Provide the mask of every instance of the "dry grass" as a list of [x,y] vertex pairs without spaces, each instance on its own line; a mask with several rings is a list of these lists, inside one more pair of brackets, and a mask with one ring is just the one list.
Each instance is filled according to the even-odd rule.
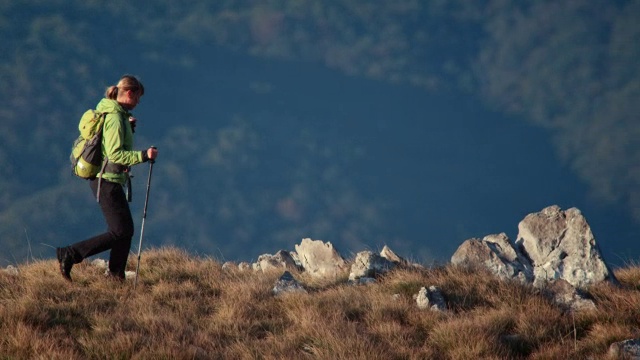
[[[368,286],[346,285],[346,275],[323,281],[310,279],[304,274],[294,274],[309,290],[309,294],[293,293],[274,297],[270,292],[281,272],[267,274],[222,270],[218,261],[192,257],[173,247],[144,252],[138,288],[135,292],[130,280],[123,284],[106,280],[99,269],[82,263],[73,268],[74,283],[65,282],[57,271],[55,260],[38,261],[21,267],[18,277],[0,272],[0,358],[17,359],[391,359],[531,359],[605,358],[611,342],[640,337],[640,268],[634,266],[615,271],[622,287],[601,284],[588,290],[597,305],[597,310],[577,313],[563,311],[535,289],[510,282],[500,281],[484,273],[467,271],[449,266],[420,270],[396,270]],[[413,298],[422,286],[439,286],[448,301],[449,313],[438,313],[419,309]],[[131,258],[130,267],[136,266]]]

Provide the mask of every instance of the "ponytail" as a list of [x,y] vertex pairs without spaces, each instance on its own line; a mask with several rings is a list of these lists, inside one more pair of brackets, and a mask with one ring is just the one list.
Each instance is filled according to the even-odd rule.
[[109,99],[115,100],[117,99],[118,91],[118,87],[114,85],[108,87],[105,93],[105,97]]

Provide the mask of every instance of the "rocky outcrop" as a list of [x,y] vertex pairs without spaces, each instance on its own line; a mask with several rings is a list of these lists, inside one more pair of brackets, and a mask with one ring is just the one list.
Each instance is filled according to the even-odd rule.
[[354,262],[351,267],[351,271],[349,275],[349,281],[355,281],[362,278],[374,278],[378,275],[384,274],[396,266],[394,263],[381,256],[370,251],[362,251],[356,255]]
[[260,271],[265,272],[274,270],[289,269],[297,269],[297,265],[295,261],[288,251],[280,250],[274,255],[268,254],[264,254],[259,256],[257,262],[252,265],[254,271]]
[[607,280],[618,283],[606,264],[596,244],[595,239],[586,220],[578,209],[574,208],[563,211],[557,206],[550,206],[537,213],[528,214],[519,224],[519,234],[514,246],[505,234],[490,235],[481,240],[471,239],[464,242],[450,259],[453,264],[471,267],[482,267],[502,278],[515,279],[541,287],[550,282],[561,279],[566,281],[574,287],[579,288]]
[[486,236],[482,239],[471,239],[464,242],[453,255],[450,262],[455,265],[485,268],[502,279],[516,279],[524,283],[531,283],[533,280],[533,272],[529,260],[513,247],[509,239],[506,234],[502,233],[497,235],[490,235]]
[[519,233],[515,244],[525,252],[533,267],[535,282],[543,284],[550,280],[563,279],[576,287],[583,287],[607,280],[616,282],[612,273],[603,259],[587,221],[578,209],[574,208],[563,211],[557,206],[550,206],[537,213],[530,214],[518,224]]

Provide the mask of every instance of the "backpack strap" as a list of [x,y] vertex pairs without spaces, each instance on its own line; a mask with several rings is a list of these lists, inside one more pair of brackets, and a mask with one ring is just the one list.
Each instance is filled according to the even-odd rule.
[[[108,157],[103,158],[103,163],[100,171],[98,177],[98,185],[96,195],[96,200],[99,204],[100,200],[100,193],[102,181],[102,176],[106,169],[109,162]],[[103,132],[106,121],[106,115],[112,113],[119,113],[119,111],[116,111],[112,112],[102,112],[101,114],[104,118],[102,126],[100,131]],[[124,120],[123,123],[124,125]]]
[[106,157],[103,161],[103,166],[102,164],[101,170],[98,177],[98,183],[96,195],[96,200],[99,204],[100,200],[100,193],[102,181],[102,174],[103,174],[108,161],[108,160]]

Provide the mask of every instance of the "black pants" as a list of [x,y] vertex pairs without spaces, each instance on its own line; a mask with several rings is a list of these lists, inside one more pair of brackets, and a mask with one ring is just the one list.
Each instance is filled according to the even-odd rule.
[[[122,185],[108,181],[102,180],[100,191],[100,206],[108,227],[107,232],[69,246],[73,255],[74,261],[80,263],[83,259],[110,249],[109,270],[112,274],[124,277],[125,270],[134,230],[132,215]],[[94,195],[97,195],[98,179],[90,180],[90,185]]]

